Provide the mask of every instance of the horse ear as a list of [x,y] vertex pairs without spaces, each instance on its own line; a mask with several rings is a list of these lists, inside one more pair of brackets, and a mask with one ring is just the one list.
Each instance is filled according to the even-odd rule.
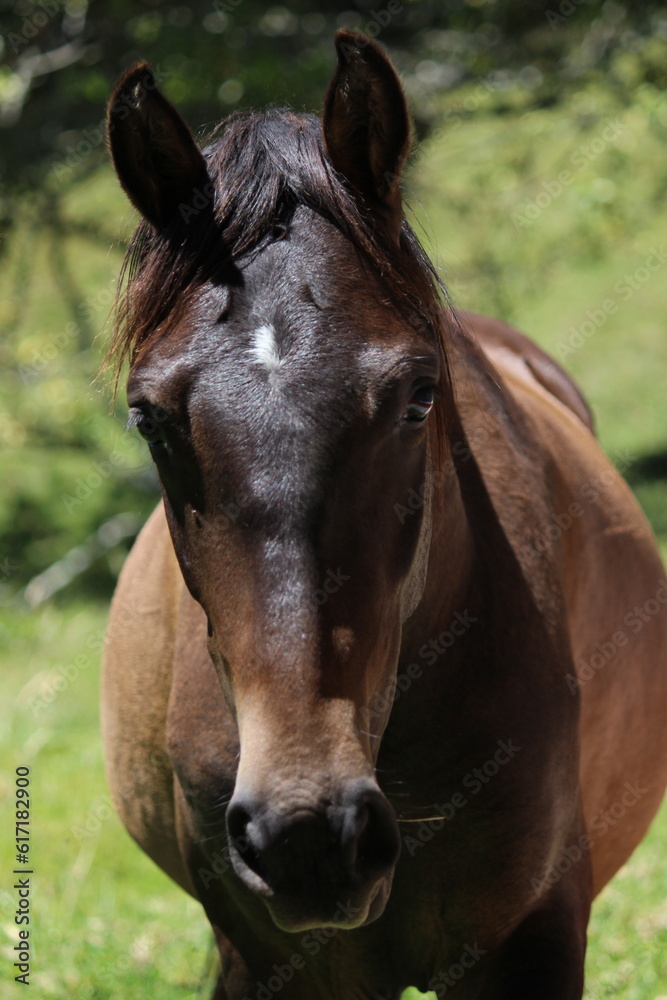
[[403,90],[397,74],[385,53],[375,42],[356,32],[341,30],[335,36],[338,64],[326,93],[323,117],[323,130],[326,151],[333,165],[384,224],[392,238],[398,240],[402,219],[401,198],[398,182],[410,148],[410,122]]
[[119,79],[109,101],[107,113],[108,144],[119,180],[128,197],[143,216],[156,228],[164,230],[182,204],[192,200],[193,189],[205,186],[208,180],[205,162],[187,126],[175,108],[159,91],[151,67],[143,62],[130,70]]

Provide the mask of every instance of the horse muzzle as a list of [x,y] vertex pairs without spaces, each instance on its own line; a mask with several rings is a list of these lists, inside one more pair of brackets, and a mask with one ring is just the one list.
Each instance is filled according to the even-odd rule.
[[400,836],[394,812],[373,780],[365,778],[347,783],[335,802],[327,799],[315,804],[281,802],[279,806],[266,799],[237,788],[228,807],[227,820],[231,859],[235,872],[248,889],[263,898],[276,925],[282,929],[294,932],[324,926],[352,929],[380,916],[388,898],[393,873],[400,851]]

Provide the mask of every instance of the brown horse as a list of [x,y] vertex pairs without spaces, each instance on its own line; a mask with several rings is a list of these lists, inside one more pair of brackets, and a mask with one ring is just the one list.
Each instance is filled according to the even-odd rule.
[[201,901],[217,938],[221,960],[218,1000],[390,1000],[409,985],[478,1000],[576,1000],[582,996],[586,930],[591,900],[638,845],[660,803],[667,780],[667,585],[652,535],[630,492],[593,438],[587,406],[564,372],[527,339],[503,324],[443,306],[437,279],[403,214],[398,183],[409,147],[409,121],[400,82],[381,48],[360,35],[343,31],[322,118],[278,110],[230,117],[203,152],[144,64],[128,72],[116,86],[108,111],[111,151],[122,186],[144,217],[131,246],[115,352],[129,359],[129,418],[149,444],[164,496],[127,560],[113,605],[105,660],[103,717],[109,778],[119,813],[134,839],[172,878]]

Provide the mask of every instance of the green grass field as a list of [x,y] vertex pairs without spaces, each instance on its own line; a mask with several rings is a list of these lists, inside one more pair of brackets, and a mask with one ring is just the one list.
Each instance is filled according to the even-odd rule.
[[[661,262],[667,240],[664,156],[667,98],[645,85],[629,109],[593,86],[557,108],[527,112],[521,94],[491,93],[475,106],[459,91],[442,104],[451,128],[428,141],[406,183],[435,257],[446,264],[445,275],[457,305],[498,315],[532,334],[574,373],[594,406],[602,443],[631,481],[664,548],[667,543],[667,397],[667,270]],[[3,873],[15,866],[11,840],[14,768],[31,767],[33,896],[32,997],[107,1000],[192,1000],[210,995],[211,955],[208,928],[198,905],[167,880],[128,838],[111,809],[104,778],[97,709],[99,642],[106,611],[104,604],[84,598],[85,587],[30,614],[12,606],[0,617],[0,697],[5,708],[0,725]],[[14,241],[0,279],[8,336],[3,348],[12,364],[30,370],[29,378],[1,374],[0,467],[6,498],[0,507],[0,530],[7,546],[22,531],[27,540],[0,582],[0,590],[11,600],[15,582],[60,556],[108,516],[126,508],[130,494],[117,486],[145,478],[148,462],[122,430],[123,402],[111,417],[104,387],[89,388],[105,345],[85,338],[102,326],[109,309],[111,284],[121,260],[119,247],[107,248],[132,218],[108,170],[71,189],[64,211],[79,231],[54,247],[27,209],[25,236]],[[595,904],[590,936],[587,997],[593,1000],[667,1000],[667,809],[665,805],[644,843]],[[3,933],[3,999],[27,995],[7,974],[16,937],[16,894],[6,877],[0,899]],[[61,499],[93,466],[114,454],[114,471],[72,512]],[[66,290],[71,277],[88,302],[87,326],[61,339],[70,318]],[[87,226],[102,219],[110,240],[90,239]],[[146,511],[153,499],[145,490],[130,495]],[[121,555],[111,553],[109,569],[117,570]],[[601,138],[610,120],[621,126]]]

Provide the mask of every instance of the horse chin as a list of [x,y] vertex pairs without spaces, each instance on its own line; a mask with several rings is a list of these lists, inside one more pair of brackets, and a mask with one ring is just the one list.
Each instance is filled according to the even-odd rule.
[[277,897],[265,898],[265,903],[274,922],[279,929],[292,933],[321,929],[330,932],[326,935],[331,938],[339,930],[351,930],[365,926],[376,920],[383,914],[390,893],[393,875],[382,878],[362,894],[358,891],[342,891],[338,894],[335,902],[328,903],[320,899],[305,901],[301,898]]

